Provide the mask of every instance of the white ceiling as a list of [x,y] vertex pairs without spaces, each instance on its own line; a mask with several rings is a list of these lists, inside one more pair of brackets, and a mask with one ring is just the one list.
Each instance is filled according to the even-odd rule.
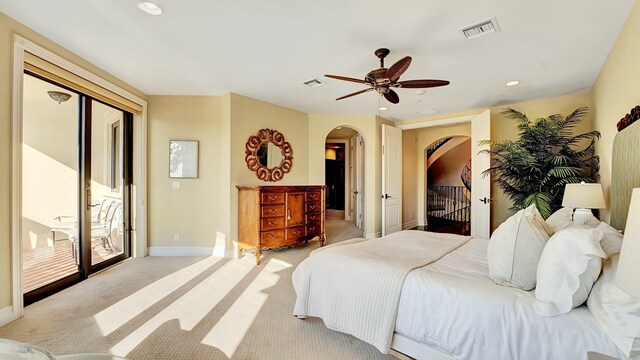
[[[482,0],[406,0],[395,2],[376,0],[284,0],[268,1],[156,0],[165,9],[162,16],[150,16],[137,9],[136,0],[0,0],[0,10],[149,95],[221,95],[229,91],[310,113],[344,113],[377,114],[379,97],[373,92],[336,102],[334,98],[362,89],[362,85],[323,78],[325,73],[361,78],[379,65],[372,51],[380,47],[391,48],[387,66],[406,55],[413,56],[413,63],[400,80],[427,78],[451,80],[451,86],[427,90],[421,97],[410,89],[399,89],[400,102],[397,106],[385,102],[390,109],[382,115],[395,121],[420,117],[416,112],[433,108],[445,113],[564,94],[591,88],[635,0],[546,0],[526,1]],[[501,31],[471,40],[464,39],[458,29],[497,16]],[[322,78],[327,85],[313,89],[301,84],[311,78]],[[523,83],[510,89],[503,85],[514,78]]]

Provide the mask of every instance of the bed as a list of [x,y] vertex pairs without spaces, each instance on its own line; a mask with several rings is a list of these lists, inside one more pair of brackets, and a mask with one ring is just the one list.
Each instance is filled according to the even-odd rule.
[[[533,310],[535,293],[497,285],[489,279],[486,259],[488,240],[477,239],[443,238],[441,234],[404,231],[379,239],[353,242],[319,251],[301,263],[294,273],[293,282],[298,296],[294,315],[303,318],[307,316],[321,317],[329,328],[347,333],[370,343],[385,353],[392,349],[418,359],[440,360],[449,359],[587,359],[587,352],[595,352],[621,359],[627,359],[599,325],[587,307],[583,305],[564,315],[553,317],[542,317]],[[640,187],[640,151],[630,151],[640,144],[640,122],[617,135],[614,143],[612,199],[612,224],[618,228],[624,228],[632,187]],[[401,269],[395,264],[381,274],[375,264],[385,257],[391,259],[402,252],[410,259],[408,267]],[[415,251],[394,248],[400,240],[404,241],[412,238],[411,247],[424,241],[426,247]],[[441,248],[429,256],[426,249],[442,241],[453,241],[453,245]],[[399,287],[397,279],[390,281],[387,275],[395,271],[403,278]],[[396,296],[388,296],[384,290],[399,288]],[[429,257],[422,262],[414,260],[420,256]],[[370,279],[364,279],[368,274],[372,275]]]

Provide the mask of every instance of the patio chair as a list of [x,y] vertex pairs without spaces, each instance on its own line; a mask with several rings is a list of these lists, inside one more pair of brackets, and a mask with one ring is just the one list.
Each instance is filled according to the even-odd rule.
[[[112,213],[110,209],[117,207],[120,201],[112,199],[104,199],[92,205],[92,217],[91,221],[92,225],[92,239],[101,239],[104,247],[107,240],[104,240],[106,223],[111,224],[117,208]],[[73,258],[77,261],[77,253],[78,249],[77,238],[78,224],[75,216],[68,216],[62,215],[54,218],[54,223],[51,227],[52,237],[54,244],[58,241],[70,240],[72,247],[72,252]],[[56,232],[66,233],[67,238],[61,239],[56,239]],[[110,229],[106,236],[112,243]],[[111,220],[107,219],[111,214]]]

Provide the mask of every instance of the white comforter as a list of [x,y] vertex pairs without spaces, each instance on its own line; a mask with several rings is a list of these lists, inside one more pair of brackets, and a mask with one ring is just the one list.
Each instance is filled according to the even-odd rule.
[[447,234],[438,234],[420,231],[403,231],[380,238],[353,244],[333,247],[316,253],[303,261],[295,270],[292,277],[297,296],[294,315],[321,317],[328,328],[350,334],[375,346],[383,353],[388,353],[391,343],[401,290],[407,274],[412,270],[435,261],[468,241],[470,237]]
[[542,317],[533,310],[534,293],[497,285],[489,279],[486,258],[488,240],[473,239],[433,264],[412,271],[405,279],[399,304],[396,325],[396,332],[415,341],[436,347],[458,359],[579,360],[586,359],[586,351],[595,351],[622,359],[626,359],[601,328],[585,306],[577,308],[567,314],[556,317]]

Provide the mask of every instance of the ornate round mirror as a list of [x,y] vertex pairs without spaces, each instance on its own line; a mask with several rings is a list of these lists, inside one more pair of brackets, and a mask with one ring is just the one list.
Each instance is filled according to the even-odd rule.
[[257,134],[250,137],[246,143],[245,160],[249,169],[255,172],[258,178],[265,181],[275,182],[281,180],[285,174],[289,172],[292,167],[293,153],[291,145],[285,141],[284,135],[276,130],[268,129],[260,129]]

